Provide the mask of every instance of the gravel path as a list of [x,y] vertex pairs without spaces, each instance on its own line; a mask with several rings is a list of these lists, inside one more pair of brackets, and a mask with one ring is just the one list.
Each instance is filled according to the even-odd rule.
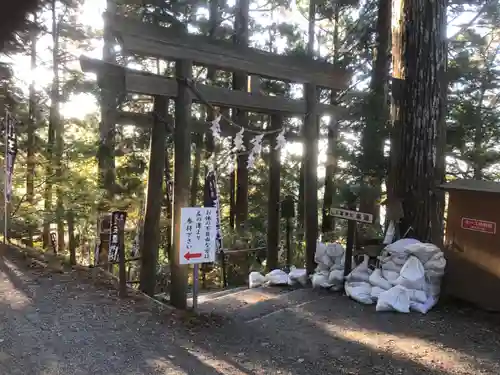
[[437,309],[427,315],[375,314],[373,306],[363,306],[337,294],[320,293],[310,290],[284,290],[272,289],[242,290],[201,299],[200,309],[218,314],[196,318],[187,315],[154,312],[134,299],[119,300],[109,287],[96,285],[76,271],[63,274],[50,274],[37,268],[26,268],[26,262],[9,257],[0,257],[0,374],[44,375],[103,374],[137,375],[150,374],[234,375],[275,374],[307,375],[366,374],[500,374],[500,326],[495,316],[461,308]]

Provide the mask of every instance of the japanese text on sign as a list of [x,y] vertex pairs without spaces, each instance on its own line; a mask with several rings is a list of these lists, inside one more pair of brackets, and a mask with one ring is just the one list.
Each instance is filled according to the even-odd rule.
[[350,210],[338,208],[334,208],[330,210],[330,215],[348,220],[352,220],[354,221],[368,223],[372,223],[373,221],[373,215],[368,213],[365,213],[354,210]]
[[120,231],[123,231],[125,226],[126,212],[116,211],[112,213],[111,219],[110,232],[110,237],[108,255],[108,262],[117,262],[119,259],[119,246],[124,245],[120,243]]
[[212,207],[205,207],[201,208],[195,207],[181,208],[180,258],[180,264],[189,264],[210,263],[215,261],[216,239],[216,209]]
[[481,232],[491,234],[495,234],[496,232],[496,223],[494,222],[487,221],[463,217],[461,220],[461,227],[464,229],[468,230]]

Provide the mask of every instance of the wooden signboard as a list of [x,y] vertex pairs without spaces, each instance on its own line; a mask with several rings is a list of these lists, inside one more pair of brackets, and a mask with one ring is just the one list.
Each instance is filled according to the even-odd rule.
[[368,213],[360,212],[355,210],[351,210],[338,208],[333,208],[330,212],[332,216],[347,220],[350,220],[369,224],[373,223],[373,215]]
[[467,230],[480,232],[490,234],[496,234],[496,223],[494,222],[463,217],[461,219],[461,228]]

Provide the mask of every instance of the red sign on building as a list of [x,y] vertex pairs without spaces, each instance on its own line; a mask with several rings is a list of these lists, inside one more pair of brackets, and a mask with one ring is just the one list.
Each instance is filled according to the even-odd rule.
[[468,230],[481,232],[491,234],[495,234],[496,232],[496,223],[494,222],[487,221],[463,217],[461,220],[461,227],[464,229]]

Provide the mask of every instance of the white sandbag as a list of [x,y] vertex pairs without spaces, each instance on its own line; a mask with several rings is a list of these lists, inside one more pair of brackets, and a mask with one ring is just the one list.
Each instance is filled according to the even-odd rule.
[[428,298],[426,292],[422,290],[418,290],[410,289],[408,290],[409,294],[410,302],[415,302],[422,303],[426,302]]
[[263,285],[266,281],[266,277],[259,273],[254,271],[249,274],[249,288],[255,288]]
[[444,254],[441,252],[436,254],[426,262],[424,264],[424,268],[427,272],[431,270],[435,272],[439,272],[440,270],[444,275],[444,270],[446,266],[446,259],[444,258]]
[[291,285],[299,284],[306,287],[308,278],[306,269],[299,269],[292,266],[288,275],[288,284]]
[[382,276],[387,280],[393,285],[396,285],[396,280],[399,278],[400,274],[399,272],[388,270],[382,269]]
[[421,243],[417,244],[409,245],[405,248],[409,251],[409,254],[416,257],[424,264],[430,260],[434,255],[438,254],[442,254],[442,251],[438,247],[431,243]]
[[344,274],[343,270],[332,270],[329,274],[328,282],[331,284],[342,284],[344,279]]
[[333,265],[333,262],[327,253],[327,245],[321,242],[317,242],[315,254],[315,262],[318,264],[322,264],[329,268]]
[[269,285],[288,285],[289,278],[287,273],[279,269],[275,269],[268,273],[265,277]]
[[372,288],[370,284],[366,282],[345,282],[345,291],[348,296],[354,300],[364,304],[373,304],[374,302],[371,296],[371,290]]
[[344,263],[342,259],[342,262],[335,262],[334,265],[329,268],[330,271],[339,270],[343,273],[344,267]]
[[344,254],[344,249],[341,244],[335,243],[330,243],[326,245],[326,253],[329,257],[333,259],[342,257]]
[[318,263],[317,268],[316,266],[315,272],[328,271],[330,270],[330,267],[322,263]]
[[329,271],[322,271],[313,274],[311,279],[313,288],[328,288],[332,287],[332,284],[328,282],[329,275]]
[[333,286],[329,289],[333,291],[338,291],[342,290],[344,281],[344,270],[342,269],[334,269],[329,273],[329,277],[328,282]]
[[411,301],[410,304],[410,308],[412,311],[416,311],[425,314],[437,304],[438,300],[438,299],[432,296],[431,296],[423,303],[422,303]]
[[440,293],[441,287],[441,277],[439,277],[435,279],[430,279],[426,276],[426,284],[425,291],[427,296],[432,296],[436,298],[437,299]]
[[388,289],[392,288],[392,284],[382,276],[382,270],[377,268],[372,273],[369,277],[369,281],[372,286],[380,287],[384,290],[388,290]]
[[376,312],[389,311],[395,311],[403,313],[409,313],[410,309],[410,302],[408,289],[400,285],[397,285],[392,288],[384,292],[379,295],[376,307]]
[[373,286],[375,287],[372,287],[371,292],[370,294],[373,301],[377,301],[381,293],[385,292],[385,289],[383,289],[377,286]]
[[368,266],[369,258],[367,255],[364,255],[364,260],[352,270],[346,278],[347,281],[358,282],[369,282],[369,278],[371,273],[372,273],[372,269],[371,271]]
[[381,268],[384,270],[397,272],[399,275],[399,273],[401,270],[402,266],[404,263],[401,265],[396,264],[393,260],[391,260],[381,264]]
[[404,238],[390,244],[385,247],[385,251],[395,254],[408,254],[407,246],[420,243],[418,240],[410,238]]
[[403,286],[409,289],[424,290],[426,286],[425,279],[425,270],[422,264],[419,259],[414,256],[410,256],[405,264],[401,270],[400,275],[396,281],[396,284]]

